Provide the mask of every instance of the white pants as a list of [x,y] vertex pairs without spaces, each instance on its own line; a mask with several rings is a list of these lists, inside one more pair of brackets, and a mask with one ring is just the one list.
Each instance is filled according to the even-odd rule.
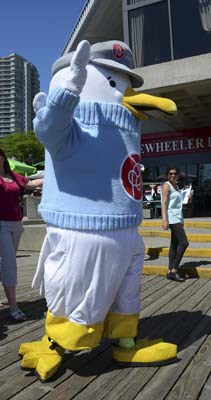
[[3,286],[15,286],[17,283],[17,273],[16,252],[17,252],[20,239],[23,230],[22,221],[0,221],[0,260],[1,274],[2,282]]
[[37,271],[33,283],[33,287],[39,287],[44,272],[44,278],[45,294],[48,308],[54,316],[63,316],[76,323],[89,325],[102,322],[109,311],[120,314],[135,314],[140,311],[141,272],[144,259],[145,247],[137,228],[114,231],[73,231],[49,226],[47,230],[47,234],[41,252]]

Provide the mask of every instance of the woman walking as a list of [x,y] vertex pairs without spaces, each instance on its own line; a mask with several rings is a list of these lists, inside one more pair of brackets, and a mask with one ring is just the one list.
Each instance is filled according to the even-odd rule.
[[14,320],[19,322],[26,319],[25,315],[19,308],[16,301],[17,268],[16,259],[16,255],[21,235],[23,231],[21,210],[20,203],[20,197],[25,189],[31,190],[42,185],[42,179],[37,179],[29,182],[27,178],[11,171],[8,161],[2,149],[0,149],[0,230],[0,266],[2,282],[7,299],[8,299],[10,316]]
[[167,169],[167,181],[163,184],[162,189],[162,226],[164,230],[171,229],[171,237],[169,253],[169,269],[167,274],[167,278],[173,280],[180,282],[186,281],[180,272],[180,262],[188,245],[189,245],[186,234],[184,230],[183,217],[182,210],[183,204],[183,200],[182,195],[177,184],[179,175],[179,171],[176,167],[172,167]]

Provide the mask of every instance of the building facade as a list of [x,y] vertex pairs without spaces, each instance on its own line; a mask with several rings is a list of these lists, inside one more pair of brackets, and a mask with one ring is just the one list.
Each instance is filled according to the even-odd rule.
[[80,40],[88,39],[91,43],[113,39],[120,39],[128,43],[133,51],[136,71],[144,78],[144,84],[140,89],[141,91],[158,96],[170,98],[176,102],[178,109],[177,115],[172,117],[156,112],[148,112],[148,121],[142,125],[142,142],[141,146],[142,162],[145,166],[144,177],[145,181],[159,180],[163,175],[167,166],[172,165],[180,167],[186,180],[193,183],[200,207],[205,207],[211,209],[211,0],[115,0],[115,3],[111,0],[87,0],[82,11],[79,19],[62,53],[74,50]]
[[[159,117],[165,125],[160,125],[154,121],[143,127],[142,149],[144,162],[148,168],[147,173],[154,178],[161,175],[169,164],[180,165],[187,175],[197,177],[199,182],[203,184],[207,179],[211,180],[211,149],[210,145],[211,129],[211,24],[211,0],[124,0],[124,11],[123,15],[124,25],[124,38],[129,44],[135,56],[135,64],[138,72],[143,75],[145,82],[143,90],[155,95],[172,98],[176,103],[178,108],[178,114],[175,118]],[[182,138],[184,146],[176,146],[175,138],[179,140]],[[150,138],[153,151],[147,152]],[[202,145],[197,147],[197,141]],[[163,143],[163,147],[158,145]]]
[[22,57],[14,53],[4,57],[0,57],[0,136],[4,136],[16,132],[26,132],[32,130],[32,121],[34,117],[32,102],[35,94],[39,92],[40,86],[39,75],[34,65]]

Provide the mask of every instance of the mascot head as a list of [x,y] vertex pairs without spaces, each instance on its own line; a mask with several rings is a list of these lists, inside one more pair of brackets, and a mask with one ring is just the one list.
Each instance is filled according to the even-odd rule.
[[[148,95],[137,91],[144,83],[143,79],[138,73],[134,71],[133,56],[131,50],[127,44],[120,41],[112,40],[105,42],[97,43],[90,46],[90,50],[89,59],[86,67],[87,75],[85,83],[80,94],[81,101],[90,101],[123,104],[137,119],[147,119],[146,115],[142,112],[149,110],[157,109],[170,114],[176,114],[176,106],[174,102],[170,100]],[[53,64],[52,71],[53,76],[50,85],[50,92],[57,87],[66,87],[66,83],[69,78],[71,62],[74,56],[75,52],[65,54],[61,57]]]

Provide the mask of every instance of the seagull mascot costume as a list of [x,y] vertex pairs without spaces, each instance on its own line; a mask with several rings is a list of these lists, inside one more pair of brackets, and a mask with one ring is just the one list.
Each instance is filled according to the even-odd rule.
[[136,339],[140,311],[141,275],[145,250],[143,240],[137,231],[142,219],[142,186],[140,144],[140,123],[144,116],[143,110],[157,109],[175,115],[177,105],[171,100],[152,96],[133,90],[143,85],[143,78],[134,71],[131,49],[125,43],[113,40],[92,45],[86,40],[80,42],[75,52],[64,55],[54,63],[48,96],[42,92],[35,96],[34,107],[36,114],[34,121],[34,130],[41,143],[45,145],[45,171],[43,193],[39,209],[47,227],[47,233],[41,251],[38,265],[33,282],[33,288],[43,287],[48,307],[45,325],[45,335],[40,341],[20,344],[19,354],[22,358],[21,367],[27,370],[34,370],[40,380],[44,382],[53,376],[61,364],[65,350],[78,351],[96,348],[100,343],[102,338],[110,338],[112,345],[112,357],[115,362],[125,366],[158,365],[169,363],[176,359],[177,349],[175,344],[167,343],[159,339]]

